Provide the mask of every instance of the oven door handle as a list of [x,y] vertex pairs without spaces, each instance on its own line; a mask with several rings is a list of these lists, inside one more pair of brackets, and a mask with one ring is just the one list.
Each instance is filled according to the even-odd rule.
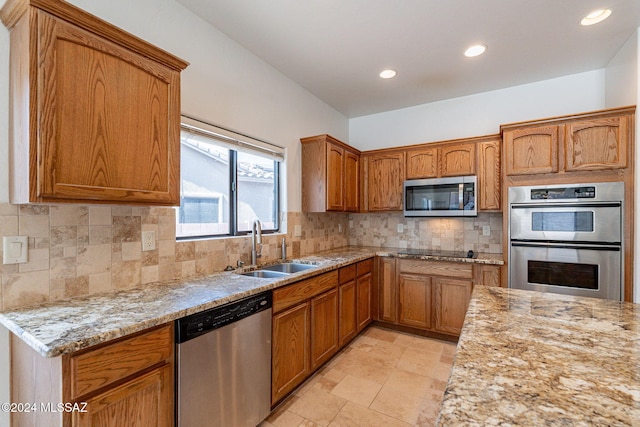
[[590,250],[609,251],[621,251],[621,245],[601,244],[596,245],[590,244],[581,244],[557,242],[558,243],[544,242],[527,242],[511,241],[510,244],[514,247],[530,247],[541,248],[574,249]]

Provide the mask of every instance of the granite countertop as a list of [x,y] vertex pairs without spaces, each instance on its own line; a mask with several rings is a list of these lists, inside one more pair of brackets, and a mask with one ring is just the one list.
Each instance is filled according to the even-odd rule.
[[[375,256],[395,256],[402,249],[362,247],[353,246],[322,252],[314,255],[287,261],[314,264],[316,268],[278,278],[267,279],[243,276],[234,272],[223,272],[200,278],[162,283],[68,300],[63,300],[38,306],[0,312],[0,323],[45,357],[53,357],[73,352],[221,305],[282,286]],[[476,260],[445,259],[451,261],[502,264],[502,255],[490,255],[480,254]],[[417,257],[423,259],[446,260],[441,257]]]
[[640,304],[500,288],[475,287],[437,421],[438,426],[481,426],[490,425],[523,426],[545,425],[550,426],[627,426],[640,424]]

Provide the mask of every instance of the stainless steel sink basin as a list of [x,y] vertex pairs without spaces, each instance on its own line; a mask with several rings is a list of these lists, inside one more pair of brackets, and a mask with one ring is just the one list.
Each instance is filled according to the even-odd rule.
[[284,277],[288,275],[288,273],[281,272],[275,271],[260,270],[257,270],[248,272],[244,273],[241,273],[241,275],[253,277],[264,278],[279,278]]
[[316,266],[308,264],[294,263],[283,263],[279,264],[276,264],[268,266],[264,266],[261,271],[267,270],[273,272],[279,272],[289,274],[295,273],[303,271],[310,269],[316,268]]

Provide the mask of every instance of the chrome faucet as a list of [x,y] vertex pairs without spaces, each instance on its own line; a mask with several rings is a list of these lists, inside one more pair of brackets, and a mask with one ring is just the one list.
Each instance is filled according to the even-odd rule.
[[252,265],[257,265],[257,258],[262,256],[261,252],[262,248],[262,233],[260,220],[256,219],[253,223],[252,228],[252,246],[251,259]]

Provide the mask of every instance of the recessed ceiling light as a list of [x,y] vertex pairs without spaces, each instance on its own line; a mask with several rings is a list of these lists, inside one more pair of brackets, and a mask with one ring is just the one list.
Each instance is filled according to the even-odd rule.
[[599,9],[590,13],[585,17],[581,21],[581,25],[586,26],[592,25],[601,22],[606,19],[611,15],[611,10],[607,9]]
[[487,47],[487,46],[482,44],[478,44],[470,47],[465,51],[464,55],[467,57],[474,57],[478,56],[482,54],[486,51]]
[[396,71],[391,69],[387,69],[380,72],[379,76],[384,79],[389,79],[395,77],[397,73],[396,72]]

